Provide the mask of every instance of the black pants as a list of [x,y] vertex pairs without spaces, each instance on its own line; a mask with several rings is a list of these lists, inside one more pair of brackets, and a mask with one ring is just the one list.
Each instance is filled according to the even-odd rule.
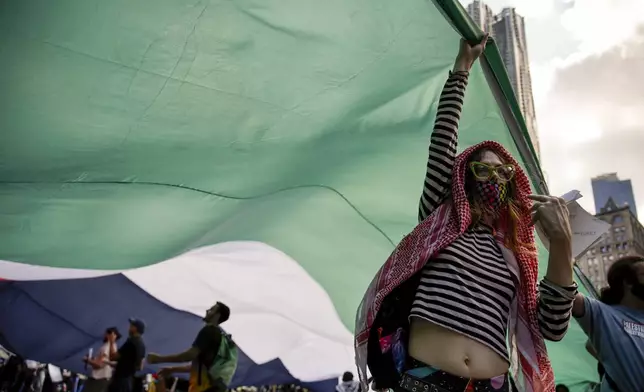
[[107,392],[133,392],[133,385],[134,381],[133,377],[120,377],[118,378],[112,378],[109,386]]
[[83,389],[84,392],[106,392],[108,387],[110,383],[110,379],[98,379],[90,378],[85,381]]

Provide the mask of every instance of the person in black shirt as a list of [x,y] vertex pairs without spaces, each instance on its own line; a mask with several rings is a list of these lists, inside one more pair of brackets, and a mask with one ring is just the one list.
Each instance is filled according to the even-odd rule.
[[108,390],[108,392],[132,392],[134,377],[137,371],[141,370],[146,349],[142,337],[145,331],[145,324],[142,320],[136,319],[130,319],[129,337],[125,343],[117,351],[116,346],[116,335],[113,334],[107,337],[110,343],[110,360],[117,361]]
[[[230,314],[230,310],[225,304],[218,302],[208,310],[203,320],[207,323],[199,332],[191,347],[183,353],[172,355],[162,356],[154,353],[150,353],[147,358],[147,362],[151,364],[168,363],[176,363],[191,362],[191,365],[187,365],[172,367],[163,368],[159,374],[163,378],[175,373],[190,373],[190,385],[189,392],[215,392],[226,391],[227,387],[220,379],[216,380],[211,380],[208,376],[208,371],[218,354],[222,338],[222,333],[219,325],[228,320]],[[161,387],[158,392],[164,392]],[[163,379],[160,385],[164,385]]]

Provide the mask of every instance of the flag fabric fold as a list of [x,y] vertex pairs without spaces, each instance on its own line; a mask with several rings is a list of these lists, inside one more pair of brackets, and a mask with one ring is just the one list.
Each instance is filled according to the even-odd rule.
[[[321,390],[337,383],[334,378],[353,367],[353,320],[363,291],[396,244],[414,227],[425,166],[427,146],[439,93],[454,58],[460,36],[478,35],[456,1],[411,0],[402,4],[381,0],[269,0],[217,1],[213,0],[110,2],[24,0],[0,3],[0,150],[0,303],[0,344],[30,358],[79,371],[88,348],[99,345],[104,327],[124,324],[129,316],[146,317],[148,346],[154,352],[174,351],[190,344],[203,312],[216,301],[228,303],[232,312],[227,327],[243,353],[233,385],[252,385],[299,382]],[[502,143],[522,163],[537,190],[543,183],[536,158],[523,132],[522,121],[494,45],[486,51],[485,61],[472,70],[461,125],[461,148],[488,139]],[[583,335],[575,326],[563,342],[548,346],[557,379],[574,386],[594,377],[594,363],[583,351]]]

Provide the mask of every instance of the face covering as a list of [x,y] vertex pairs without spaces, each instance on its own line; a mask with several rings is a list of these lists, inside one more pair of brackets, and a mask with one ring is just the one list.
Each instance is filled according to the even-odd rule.
[[492,211],[496,212],[506,203],[507,195],[507,187],[505,183],[499,184],[496,179],[492,179],[485,181],[476,181],[476,187],[479,199],[483,204],[484,207]]

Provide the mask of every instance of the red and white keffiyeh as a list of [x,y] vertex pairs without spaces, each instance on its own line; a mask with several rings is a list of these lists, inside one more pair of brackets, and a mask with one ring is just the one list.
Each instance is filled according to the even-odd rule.
[[[487,149],[495,152],[507,163],[513,164],[517,170],[514,179],[516,191],[515,198],[520,205],[532,206],[528,196],[531,192],[530,181],[517,162],[502,145],[493,141],[485,141],[467,149],[457,156],[453,170],[451,197],[438,208],[401,241],[373,279],[358,309],[355,332],[356,360],[361,381],[366,387],[367,345],[370,331],[385,297],[400,285],[422,269],[425,264],[467,230],[471,224],[470,206],[465,191],[465,180],[469,158],[476,150]],[[554,374],[547,353],[545,343],[540,331],[537,318],[537,295],[538,261],[536,253],[528,251],[515,254],[506,248],[501,234],[496,237],[509,266],[518,268],[520,283],[518,297],[510,316],[509,339],[510,343],[511,371],[520,390],[530,392],[554,392]],[[533,228],[530,224],[530,210],[524,207],[517,226],[518,241],[523,244],[535,244]]]

